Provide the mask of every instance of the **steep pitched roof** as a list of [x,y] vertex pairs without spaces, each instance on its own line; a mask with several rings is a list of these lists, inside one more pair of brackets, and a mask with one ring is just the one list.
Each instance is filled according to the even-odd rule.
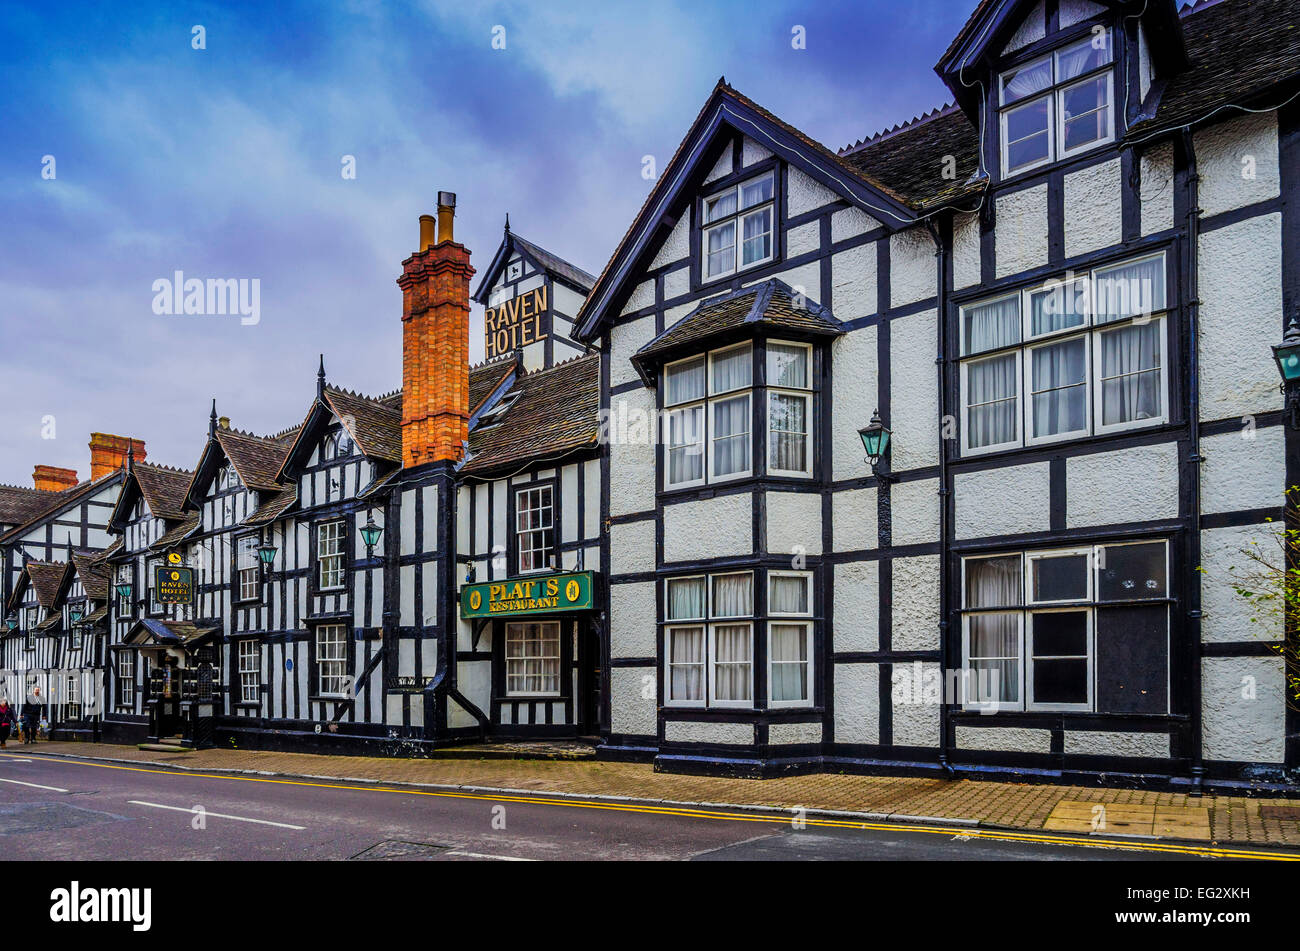
[[124,470],[119,469],[105,474],[97,479],[83,482],[59,492],[51,492],[45,506],[25,521],[0,535],[0,546],[24,534],[41,521],[56,515],[115,482],[123,479]]
[[545,458],[557,457],[584,447],[596,445],[599,432],[599,354],[592,354],[520,376],[504,398],[513,399],[499,424],[473,430],[469,437],[469,457],[459,470],[464,474],[481,474]]
[[261,526],[274,521],[287,512],[297,501],[297,483],[282,488],[278,493],[263,496],[257,509],[248,515],[244,520],[243,524],[249,526]]
[[486,402],[511,375],[522,371],[522,358],[517,351],[506,356],[476,365],[471,366],[469,372],[469,407],[471,419],[484,407]]
[[255,490],[276,490],[280,487],[275,478],[289,448],[283,436],[273,437],[257,436],[251,433],[218,427],[214,433],[223,453],[234,467],[244,485]]
[[502,241],[490,264],[481,277],[471,299],[480,303],[486,303],[489,292],[515,250],[520,251],[528,256],[543,270],[567,283],[588,292],[596,281],[595,276],[510,230],[508,222]]
[[653,376],[653,368],[672,354],[697,347],[705,340],[716,339],[730,331],[744,330],[747,337],[754,327],[770,328],[800,336],[837,336],[845,332],[843,327],[827,308],[806,298],[800,301],[790,286],[776,279],[770,280],[706,301],[640,349],[632,358],[638,369],[647,380]]
[[0,525],[8,524],[17,525],[24,523],[44,511],[60,493],[54,491],[6,485],[0,485]]
[[34,592],[41,607],[50,609],[55,606],[68,564],[61,562],[28,562],[24,569],[28,576]]
[[130,470],[153,516],[166,519],[180,519],[185,517],[184,505],[188,489],[193,477],[192,471],[145,462],[135,463]]
[[109,596],[111,581],[111,574],[102,557],[103,552],[83,551],[74,551],[72,557],[73,564],[88,597],[97,600],[106,600]]
[[[956,105],[949,104],[918,118],[860,142],[842,151],[842,159],[852,165],[869,169],[917,207],[926,210],[980,192],[984,182],[972,179],[979,167],[979,135],[969,119]],[[952,175],[944,175],[945,156],[953,156]]]
[[160,536],[148,549],[153,552],[159,552],[174,547],[199,529],[201,522],[201,513],[194,512]]
[[326,385],[323,398],[362,452],[366,456],[396,463],[402,462],[401,409],[382,400]]
[[1155,116],[1133,126],[1129,137],[1147,137],[1149,129],[1168,129],[1194,123],[1237,105],[1255,104],[1257,97],[1275,95],[1274,105],[1280,105],[1284,95],[1293,94],[1300,71],[1300,22],[1297,18],[1295,0],[1222,0],[1216,3],[1199,5],[1183,11],[1182,22],[1190,68],[1173,76],[1163,94]]

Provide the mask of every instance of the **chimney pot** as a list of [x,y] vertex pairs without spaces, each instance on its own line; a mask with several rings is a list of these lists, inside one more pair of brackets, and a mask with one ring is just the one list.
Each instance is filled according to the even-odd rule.
[[436,235],[436,225],[435,218],[431,215],[424,214],[419,217],[419,250],[423,251],[437,242]]
[[230,427],[230,418],[226,416],[221,416],[218,421],[219,428],[228,430]]
[[451,192],[439,191],[438,196],[438,243],[454,241],[454,220],[456,204],[456,194]]

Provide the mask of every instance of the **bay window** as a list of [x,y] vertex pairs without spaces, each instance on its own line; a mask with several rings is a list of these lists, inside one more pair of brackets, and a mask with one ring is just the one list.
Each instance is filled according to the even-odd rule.
[[[812,701],[812,622],[811,574],[804,572],[772,572],[768,576],[768,609],[769,707],[780,707],[809,705]],[[797,620],[803,616],[810,620]]]
[[1115,131],[1113,108],[1114,82],[1112,65],[1113,55],[1110,31],[1106,29],[1001,74],[998,82],[1000,111],[999,116],[1003,176],[1008,176],[1067,158],[1114,139]]
[[960,316],[963,453],[968,454],[1155,425],[1168,421],[1167,309],[1164,253],[1093,269],[1080,277],[1060,280],[961,306]]
[[963,702],[967,709],[995,712],[1002,710],[1039,710],[1163,714],[1168,710],[1168,640],[1169,596],[1167,544],[1163,540],[1117,543],[1058,550],[969,557],[963,560]]
[[773,236],[775,215],[774,192],[774,173],[770,171],[709,197],[702,203],[702,273],[704,281],[718,278],[772,259],[774,254]]
[[809,443],[812,412],[811,375],[811,347],[805,344],[789,343],[772,340],[767,343],[768,421],[768,472],[774,474],[812,476],[812,463]]

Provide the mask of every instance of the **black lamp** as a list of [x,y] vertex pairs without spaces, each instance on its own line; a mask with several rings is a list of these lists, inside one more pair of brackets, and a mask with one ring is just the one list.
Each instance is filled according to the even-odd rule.
[[1300,429],[1300,393],[1295,385],[1300,379],[1300,309],[1290,319],[1281,344],[1273,345],[1273,355],[1282,379],[1281,388],[1286,397],[1289,422],[1293,429]]
[[127,600],[131,599],[132,589],[132,584],[127,582],[117,584],[115,589],[117,594],[120,599]]
[[263,575],[271,568],[279,549],[268,541],[264,541],[257,549],[261,571]]
[[16,614],[11,612],[5,619],[6,628],[10,631],[14,631],[17,627],[19,622]]
[[881,471],[880,462],[888,452],[892,433],[882,422],[877,411],[873,411],[873,416],[869,424],[858,431],[866,453],[866,460],[871,466],[873,474],[883,482],[897,481],[897,477]]
[[364,542],[367,547],[367,558],[373,556],[373,549],[377,544],[383,531],[382,527],[375,523],[373,517],[373,512],[369,512],[366,524],[359,529]]

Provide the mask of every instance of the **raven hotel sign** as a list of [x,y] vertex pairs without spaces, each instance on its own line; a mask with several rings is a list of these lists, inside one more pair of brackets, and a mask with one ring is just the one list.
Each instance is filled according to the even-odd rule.
[[542,340],[548,336],[543,325],[543,317],[548,313],[548,285],[544,285],[503,302],[498,307],[489,307],[485,309],[486,357],[490,359]]
[[193,569],[182,565],[183,559],[179,552],[170,552],[167,557],[167,564],[155,567],[154,585],[155,589],[154,596],[160,604],[190,604],[193,600]]

